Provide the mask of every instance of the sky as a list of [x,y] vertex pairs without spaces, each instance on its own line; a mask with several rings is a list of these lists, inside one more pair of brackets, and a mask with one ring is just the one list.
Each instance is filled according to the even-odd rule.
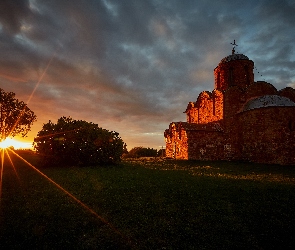
[[139,146],[160,149],[165,143],[163,134],[171,122],[186,121],[185,110],[189,102],[196,100],[200,92],[214,89],[214,78],[213,71],[221,59],[231,54],[233,40],[237,43],[236,52],[248,56],[255,64],[255,81],[266,81],[274,85],[278,90],[289,86],[295,88],[295,0],[250,0],[246,1],[212,0],[101,0],[0,0],[0,87],[6,92],[14,92],[19,100],[25,101],[38,117],[26,139],[29,143],[49,120],[55,123],[63,116],[95,123],[105,129],[118,132],[129,150]]

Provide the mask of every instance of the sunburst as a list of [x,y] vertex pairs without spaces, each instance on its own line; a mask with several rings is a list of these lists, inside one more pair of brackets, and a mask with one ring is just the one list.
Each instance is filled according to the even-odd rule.
[[18,140],[10,138],[7,138],[1,142],[0,143],[0,148],[4,149],[6,148],[13,147],[15,149],[28,149],[32,147],[32,143],[28,142],[22,142]]
[[[22,142],[8,137],[4,140],[0,142],[0,155],[1,159],[0,180],[0,208],[1,210],[2,190],[3,179],[4,167],[4,159],[6,155],[18,178],[19,178],[15,167],[9,154],[12,153],[24,162],[49,182],[54,185],[61,191],[67,195],[79,205],[85,209],[106,225],[110,227],[114,232],[122,237],[122,238],[127,240],[127,244],[130,244],[130,240],[125,237],[122,233],[109,222],[98,214],[92,209],[72,194],[42,172],[14,151],[13,149],[28,148],[28,143]],[[39,79],[27,102],[28,104],[33,97],[34,94],[43,78],[51,64],[55,54],[50,58],[50,59],[43,73]]]
[[52,184],[54,185],[61,191],[67,195],[79,205],[89,212],[106,225],[112,229],[115,233],[119,235],[123,238],[126,238],[119,230],[108,221],[98,214],[92,209],[72,194],[60,185],[46,175],[18,154],[12,149],[8,147],[1,149],[1,161],[0,182],[0,204],[1,206],[2,188],[3,179],[4,167],[4,162],[5,152],[7,156],[7,157],[17,176],[19,178],[15,167],[9,155],[11,153],[15,155],[44,178]]

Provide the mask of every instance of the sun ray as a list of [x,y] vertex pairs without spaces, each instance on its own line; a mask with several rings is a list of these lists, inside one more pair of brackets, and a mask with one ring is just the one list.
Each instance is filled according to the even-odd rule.
[[47,65],[42,74],[38,80],[37,84],[35,85],[34,89],[29,97],[28,101],[27,99],[27,104],[29,103],[38,87],[40,83],[43,79],[45,75],[53,60],[58,51],[58,48],[53,54],[49,61],[48,61]]
[[53,133],[40,136],[37,137],[38,139],[43,138],[45,138],[58,135],[60,134],[64,134],[72,132],[78,131],[82,128],[77,128],[79,129],[76,129],[64,131]]
[[15,173],[17,177],[17,178],[19,181],[20,183],[20,179],[14,164],[9,154],[7,149],[4,149],[9,160],[11,165],[12,166]]
[[39,86],[45,75],[53,60],[58,51],[58,48],[53,54],[49,61],[48,62],[45,69],[44,70],[42,74],[39,78],[37,83],[36,84],[23,109],[18,117],[9,134],[7,137],[10,135],[15,128],[19,122],[19,121],[23,115],[25,111],[27,106],[33,97],[35,92]]
[[[68,191],[54,181],[30,163],[27,161],[13,150],[12,150],[8,148],[7,149],[23,161],[34,170],[51,183],[56,186],[56,187],[67,195],[77,203],[89,212],[106,225],[110,227],[110,228],[124,239],[126,239],[126,236],[125,236],[116,228],[109,222],[101,216],[96,213],[96,212],[81,201]],[[130,241],[128,238],[127,241],[130,245]],[[2,159],[4,156],[3,154],[3,156]]]
[[[116,228],[109,222],[77,198],[72,194],[43,173],[34,166],[19,155],[15,151],[8,148],[3,147],[1,151],[1,160],[0,183],[0,204],[1,206],[2,194],[3,175],[4,163],[4,150],[6,150],[7,155],[12,166],[19,180],[20,180],[15,167],[9,154],[8,151],[11,152],[23,161],[34,170],[67,195],[73,200],[93,215],[117,234],[125,240],[128,245],[133,245],[128,237],[125,236]],[[12,128],[8,136],[10,135],[17,125],[24,114],[28,103],[30,102],[44,77],[48,70],[53,60],[59,49],[59,47],[53,54],[46,66],[42,74],[38,80],[24,107]]]
[[3,177],[4,161],[4,149],[1,149],[1,165],[0,180],[0,203],[1,205],[2,195],[2,187]]

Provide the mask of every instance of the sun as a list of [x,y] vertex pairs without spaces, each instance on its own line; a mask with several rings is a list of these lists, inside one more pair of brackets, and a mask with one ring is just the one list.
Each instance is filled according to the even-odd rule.
[[6,148],[13,147],[15,149],[28,149],[32,147],[31,143],[26,142],[22,142],[11,138],[6,138],[4,141],[0,142],[0,148],[4,149]]

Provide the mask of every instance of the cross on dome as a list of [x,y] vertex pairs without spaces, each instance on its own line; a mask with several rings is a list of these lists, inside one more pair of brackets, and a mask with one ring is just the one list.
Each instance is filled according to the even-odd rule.
[[235,39],[233,43],[230,43],[233,45],[232,54],[233,56],[235,53],[235,46],[239,46],[235,43]]

